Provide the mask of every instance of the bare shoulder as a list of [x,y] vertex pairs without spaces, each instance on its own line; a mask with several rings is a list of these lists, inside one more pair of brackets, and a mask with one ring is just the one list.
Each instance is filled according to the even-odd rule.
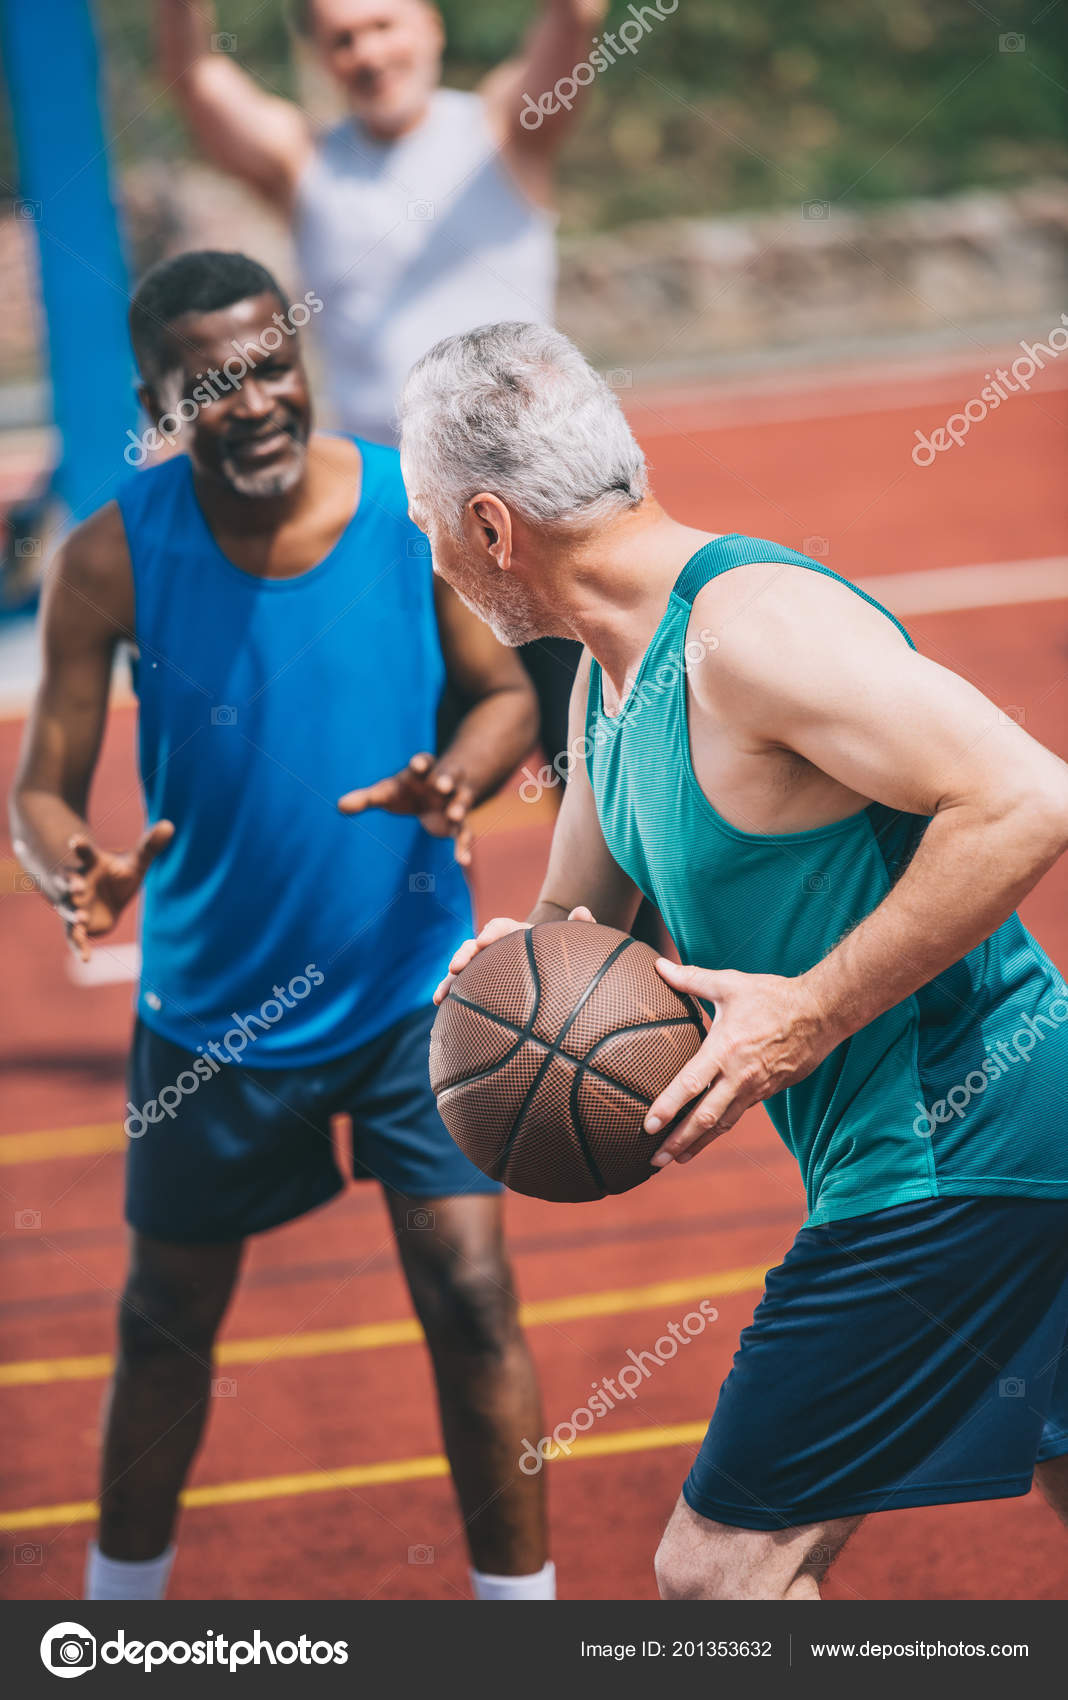
[[46,608],[51,619],[78,618],[94,629],[110,628],[123,634],[132,633],[134,614],[133,582],[128,543],[118,503],[112,500],[76,526],[65,539],[50,566]]
[[741,565],[708,582],[695,597],[690,626],[703,640],[703,656],[691,670],[691,686],[700,701],[713,708],[739,687],[775,689],[789,672],[823,670],[834,657],[858,657],[908,645],[899,626],[852,585],[833,575],[783,563],[766,562]]

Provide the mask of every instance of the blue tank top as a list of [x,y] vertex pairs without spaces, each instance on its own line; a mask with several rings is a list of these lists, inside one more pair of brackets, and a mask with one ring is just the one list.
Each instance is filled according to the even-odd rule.
[[452,952],[472,930],[470,898],[450,841],[432,837],[415,819],[374,812],[346,819],[336,811],[339,795],[401,769],[418,749],[434,750],[436,711],[444,680],[427,543],[410,521],[396,451],[359,441],[364,470],[357,512],[329,554],[309,571],[288,579],[263,579],[238,568],[219,549],[196,499],[190,461],[182,455],[128,479],[118,497],[129,546],[135,588],[140,767],[148,819],[172,819],[176,837],[147,874],[142,901],[143,964],[137,1011],[150,1028],[192,1051],[216,1047],[253,1066],[300,1066],[344,1054],[428,1002]]

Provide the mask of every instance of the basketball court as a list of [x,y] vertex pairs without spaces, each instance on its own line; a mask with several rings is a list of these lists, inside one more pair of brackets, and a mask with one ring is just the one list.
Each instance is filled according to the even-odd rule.
[[[964,343],[954,356],[731,379],[729,383],[629,391],[626,403],[664,505],[689,524],[774,538],[861,582],[908,624],[920,649],[962,673],[1040,741],[1068,754],[1068,565],[1063,490],[1068,368],[1054,365],[926,468],[914,464],[912,446],[980,391],[986,372],[1020,352]],[[437,1431],[431,1376],[407,1302],[378,1189],[351,1186],[337,1202],[254,1243],[220,1351],[210,1432],[187,1495],[171,1598],[466,1599],[466,1555]],[[0,1047],[7,1082],[0,1143],[5,1295],[0,1305],[0,1407],[8,1440],[0,1503],[0,1587],[8,1597],[77,1600],[92,1519],[99,1423],[125,1257],[122,1220],[123,1064],[131,1024],[132,916],[77,969],[56,922],[20,872],[5,838],[0,867],[6,945]],[[509,1198],[510,1237],[550,1430],[585,1406],[590,1390],[705,1302],[706,1328],[547,1466],[561,1597],[654,1599],[652,1555],[768,1267],[780,1260],[804,1216],[799,1176],[761,1109],[698,1160],[620,1198],[578,1206]],[[827,1598],[1056,1599],[1066,1594],[1068,1560],[1054,1515],[1036,1496],[888,1513],[870,1518],[832,1571]],[[552,824],[552,792],[524,802],[517,781],[481,812],[473,875],[479,915],[523,914],[535,898]],[[93,799],[93,829],[110,847],[130,844],[141,824],[131,705],[113,713]],[[1068,960],[1067,878],[1062,865],[1022,904],[1022,918],[1057,962]],[[9,786],[23,722],[15,709],[0,725],[0,770]]]

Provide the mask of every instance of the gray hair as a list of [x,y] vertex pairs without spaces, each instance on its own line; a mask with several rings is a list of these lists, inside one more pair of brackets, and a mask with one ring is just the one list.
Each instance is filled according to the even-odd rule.
[[465,502],[480,491],[491,492],[531,522],[578,527],[599,522],[640,503],[648,488],[644,457],[633,437],[615,393],[563,333],[531,322],[500,322],[445,338],[430,349],[411,369],[399,403],[402,461],[409,493],[456,535]]

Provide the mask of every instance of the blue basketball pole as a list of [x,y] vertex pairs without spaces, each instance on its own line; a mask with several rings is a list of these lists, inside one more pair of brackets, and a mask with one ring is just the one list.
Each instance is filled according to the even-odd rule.
[[82,518],[112,495],[116,482],[130,472],[123,458],[127,427],[137,427],[132,361],[126,326],[129,285],[109,171],[108,147],[102,115],[97,47],[89,0],[0,0],[0,39],[18,155],[20,213],[36,236],[43,317],[41,336],[51,378],[52,415],[62,443],[53,486],[74,519]]

